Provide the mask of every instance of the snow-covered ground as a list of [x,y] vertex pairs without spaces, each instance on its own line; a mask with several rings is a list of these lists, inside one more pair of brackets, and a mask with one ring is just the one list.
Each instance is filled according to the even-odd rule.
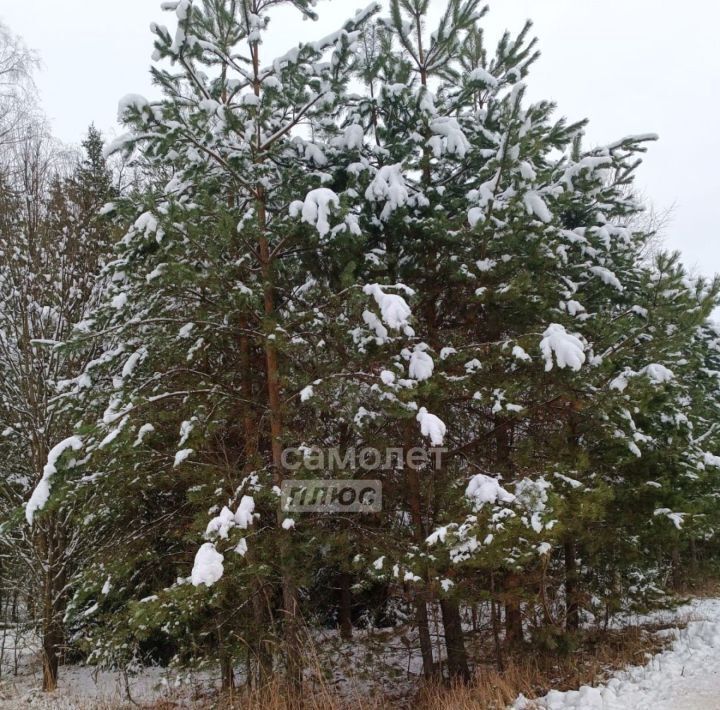
[[158,703],[164,701],[175,707],[207,707],[207,692],[214,683],[202,674],[179,675],[160,668],[148,668],[126,680],[121,674],[114,672],[95,672],[93,668],[77,666],[66,666],[61,668],[58,690],[53,693],[42,693],[39,689],[42,678],[37,674],[33,674],[4,678],[0,685],[0,707],[4,710],[18,710],[23,707],[44,710],[114,710]]
[[[625,619],[627,623],[657,622],[664,625],[691,618],[685,629],[669,629],[661,633],[672,635],[675,639],[670,649],[651,658],[647,665],[635,667],[617,673],[607,682],[597,687],[565,692],[552,691],[542,699],[530,701],[520,698],[514,705],[515,710],[590,710],[594,708],[605,710],[720,710],[720,598],[695,601],[675,611],[658,612],[646,617]],[[120,674],[107,672],[95,673],[92,668],[69,666],[61,668],[59,690],[51,695],[37,691],[40,684],[39,669],[27,654],[21,661],[20,675],[11,675],[6,667],[0,682],[0,709],[38,708],[42,710],[110,710],[165,701],[176,707],[207,707],[208,693],[218,682],[207,673],[179,674],[158,668],[149,668],[126,679]],[[344,644],[345,654],[326,638],[326,645],[332,648],[339,675],[343,676],[344,665],[358,666],[361,646],[368,650],[363,643]],[[398,647],[393,655],[396,682],[409,671],[413,675],[412,655]],[[359,675],[354,682],[371,690],[373,685]],[[343,683],[338,683],[337,690],[343,690]],[[407,639],[410,648],[414,639]]]
[[694,601],[674,614],[689,614],[692,619],[684,630],[671,629],[663,633],[675,635],[675,641],[669,649],[655,656],[644,666],[634,667],[618,673],[606,683],[594,688],[584,687],[577,691],[560,692],[552,691],[542,699],[530,702],[520,698],[515,705],[516,710],[539,708],[550,710],[589,710],[593,708],[605,710],[720,710],[720,599]]

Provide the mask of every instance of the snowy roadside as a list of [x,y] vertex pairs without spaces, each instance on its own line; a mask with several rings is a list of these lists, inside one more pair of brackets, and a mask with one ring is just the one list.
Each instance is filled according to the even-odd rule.
[[689,622],[685,629],[669,629],[665,633],[675,635],[675,641],[669,649],[653,657],[647,665],[634,667],[617,673],[607,682],[596,687],[585,686],[576,691],[561,692],[552,691],[539,700],[528,701],[521,696],[514,705],[514,710],[567,710],[571,709],[584,710],[595,708],[605,710],[720,710],[720,599],[694,600],[672,614],[676,619],[679,614],[689,614],[694,620]]

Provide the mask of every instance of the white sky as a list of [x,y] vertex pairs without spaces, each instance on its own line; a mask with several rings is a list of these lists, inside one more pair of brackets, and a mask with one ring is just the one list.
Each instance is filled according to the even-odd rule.
[[[665,235],[666,246],[682,251],[687,265],[708,276],[720,271],[720,243],[717,236],[720,219],[720,42],[716,34],[720,21],[720,4],[713,0],[685,0],[678,7],[656,0],[491,0],[486,25],[489,37],[495,39],[505,27],[518,32],[527,17],[533,19],[543,54],[529,80],[530,97],[552,99],[570,120],[589,117],[588,144],[608,142],[632,133],[658,133],[661,141],[653,145],[639,174],[638,186],[657,211],[673,209]],[[173,19],[159,9],[160,0],[0,0],[0,18],[39,52],[44,66],[38,78],[41,102],[52,121],[57,136],[67,142],[78,142],[92,121],[109,136],[117,132],[115,118],[118,100],[127,93],[152,94],[148,73],[153,40],[148,27],[152,20],[171,25]],[[293,11],[278,15],[271,26],[275,38],[266,47],[268,59],[304,39],[319,38],[333,29],[370,0],[323,0],[317,8],[321,16],[319,23],[301,22]],[[444,0],[432,0],[436,10],[444,7]]]

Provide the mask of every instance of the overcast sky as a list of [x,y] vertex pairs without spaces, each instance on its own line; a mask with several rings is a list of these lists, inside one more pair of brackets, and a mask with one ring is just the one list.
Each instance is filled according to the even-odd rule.
[[[632,133],[659,133],[661,142],[653,145],[639,174],[638,186],[657,211],[673,210],[664,234],[667,247],[682,250],[686,265],[709,276],[720,271],[720,120],[720,42],[716,33],[720,22],[720,4],[712,0],[687,0],[671,9],[657,0],[495,0],[485,23],[490,37],[496,38],[505,27],[518,32],[527,17],[534,21],[542,56],[529,80],[529,97],[553,99],[569,119],[589,118],[588,144],[606,143]],[[148,77],[152,39],[148,26],[153,20],[168,24],[173,20],[159,9],[160,0],[0,0],[0,18],[39,52],[44,66],[38,78],[41,100],[59,139],[77,143],[92,121],[109,136],[119,132],[115,122],[118,100],[127,93],[153,94]],[[300,41],[326,34],[370,0],[323,0],[318,4],[319,23],[300,22],[295,12],[283,13],[274,20],[274,40],[264,48],[268,59]],[[432,0],[436,11],[444,6],[444,0]]]

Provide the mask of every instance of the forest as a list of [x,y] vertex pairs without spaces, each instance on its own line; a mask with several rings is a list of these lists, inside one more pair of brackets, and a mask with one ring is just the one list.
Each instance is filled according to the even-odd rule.
[[[37,647],[42,691],[55,691],[67,665],[109,670],[131,677],[153,667],[207,679],[200,707],[276,707],[316,707],[406,707],[507,707],[521,690],[542,695],[557,686],[557,666],[576,668],[589,648],[618,641],[620,619],[667,608],[717,578],[720,555],[720,329],[711,316],[720,303],[720,281],[695,276],[661,241],[662,223],[636,188],[636,170],[657,136],[634,134],[597,147],[585,140],[586,122],[565,120],[551,100],[530,101],[527,95],[539,49],[530,24],[488,47],[481,0],[448,0],[438,25],[427,22],[430,0],[394,0],[353,13],[331,36],[298,43],[282,56],[265,56],[263,39],[289,30],[270,21],[277,6],[292,6],[299,19],[314,19],[316,0],[172,0],[152,29],[154,99],[132,94],[118,102],[124,133],[110,140],[92,125],[79,149],[55,140],[35,96],[36,56],[9,27],[0,26],[0,680],[19,671],[23,643]],[[292,490],[304,492],[308,481],[382,491],[371,511],[348,509],[336,494],[333,507],[293,512]],[[482,700],[462,706],[442,695],[473,687]],[[544,679],[519,687],[511,678],[530,666]]]

